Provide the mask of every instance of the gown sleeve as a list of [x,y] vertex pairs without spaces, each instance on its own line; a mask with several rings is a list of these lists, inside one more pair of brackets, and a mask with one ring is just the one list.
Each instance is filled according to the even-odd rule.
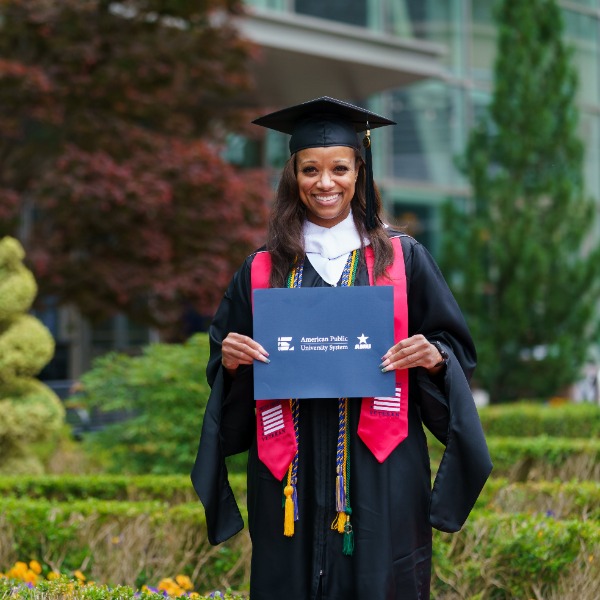
[[425,369],[416,369],[417,397],[423,422],[446,447],[433,485],[430,507],[430,523],[437,529],[448,532],[458,531],[466,520],[492,469],[492,464],[479,417],[468,382],[475,368],[476,353],[466,322],[436,263],[424,247],[414,242],[410,246],[407,264],[410,335],[421,333],[430,340],[440,342],[449,355],[444,371],[436,376],[430,376]]
[[228,480],[225,457],[248,450],[255,435],[255,425],[252,369],[249,365],[239,367],[235,378],[231,378],[221,365],[221,345],[224,338],[232,331],[252,337],[252,319],[250,297],[250,257],[235,275],[226,292],[209,330],[210,356],[207,367],[207,379],[211,389],[205,413],[197,456],[191,475],[192,483],[205,509],[208,539],[214,545],[225,541],[243,528],[244,523]]

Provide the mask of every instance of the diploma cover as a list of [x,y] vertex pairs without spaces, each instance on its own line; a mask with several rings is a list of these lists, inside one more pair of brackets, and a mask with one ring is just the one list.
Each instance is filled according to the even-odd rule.
[[255,289],[253,301],[254,337],[269,353],[270,364],[254,361],[254,399],[368,397],[395,396],[395,372],[382,373],[379,367],[383,356],[394,343],[394,303],[392,286],[357,286],[353,287],[336,287]]

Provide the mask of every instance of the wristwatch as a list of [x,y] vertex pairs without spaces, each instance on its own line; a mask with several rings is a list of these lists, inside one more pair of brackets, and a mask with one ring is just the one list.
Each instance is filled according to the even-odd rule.
[[439,341],[431,341],[430,343],[438,350],[442,358],[443,359],[433,366],[435,368],[440,367],[446,364],[449,358],[448,353],[443,346]]

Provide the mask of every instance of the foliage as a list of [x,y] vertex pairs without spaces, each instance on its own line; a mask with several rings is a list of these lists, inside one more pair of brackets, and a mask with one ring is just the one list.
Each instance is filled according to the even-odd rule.
[[30,271],[23,265],[24,253],[22,246],[15,238],[5,237],[0,242],[0,415],[0,473],[39,473],[43,471],[43,466],[33,451],[33,444],[51,439],[60,428],[64,417],[62,405],[54,392],[33,377],[51,360],[54,350],[54,343],[50,333],[45,326],[32,316],[25,314],[34,300],[37,290],[35,281]]
[[595,203],[585,195],[582,172],[583,145],[576,135],[578,116],[575,104],[577,84],[571,54],[562,41],[563,29],[561,13],[555,0],[532,0],[528,2],[502,1],[497,9],[498,44],[493,97],[488,113],[472,131],[462,166],[472,185],[473,201],[464,214],[451,206],[446,206],[442,266],[466,315],[477,344],[480,360],[477,375],[479,385],[489,391],[493,403],[524,397],[548,398],[578,379],[591,345],[600,338],[600,325],[596,302],[600,293],[600,245],[591,238],[595,220]]
[[0,45],[0,219],[4,231],[14,231],[19,213],[26,210],[34,216],[27,244],[29,257],[44,294],[53,294],[60,302],[75,303],[88,318],[103,318],[121,310],[136,319],[171,331],[186,307],[208,314],[220,298],[230,276],[250,249],[260,245],[267,212],[268,185],[262,173],[237,170],[220,158],[226,132],[238,129],[244,115],[233,107],[251,85],[246,66],[256,50],[239,36],[232,19],[242,11],[239,0],[166,0],[111,2],[100,0],[3,0]]
[[[90,578],[114,585],[132,581],[142,575],[145,581],[155,581],[166,572],[187,573],[198,590],[213,589],[230,585],[240,586],[246,581],[250,549],[248,537],[245,533],[216,548],[210,548],[207,541],[202,510],[198,504],[169,507],[161,503],[124,503],[89,500],[59,503],[42,500],[0,499],[3,518],[1,524],[3,539],[10,541],[13,555],[0,556],[0,567],[7,568],[16,560],[13,556],[34,557],[44,548],[47,564],[54,570],[68,574],[80,568],[84,561]],[[462,531],[457,534],[434,533],[434,572],[432,597],[457,598],[521,598],[546,597],[564,587],[568,591],[568,579],[561,583],[574,564],[589,569],[588,575],[597,579],[600,562],[600,526],[597,521],[574,518],[559,519],[552,514],[529,514],[517,512],[493,512],[478,509],[474,512]],[[577,490],[572,485],[569,490],[576,496]]]
[[434,532],[434,564],[433,597],[482,599],[545,598],[555,591],[565,594],[559,598],[585,598],[591,600],[594,596],[574,595],[573,578],[566,577],[574,565],[583,565],[586,569],[588,577],[599,578],[600,530],[598,523],[569,520],[562,521],[549,516],[532,516],[520,514],[487,515],[476,513],[461,533],[452,535]]
[[[46,579],[38,578],[34,584],[23,577],[16,576],[8,577],[0,577],[0,599],[8,598],[26,600],[160,600],[165,600],[165,594],[171,597],[179,597],[183,596],[199,600],[210,600],[214,599],[229,600],[242,600],[242,596],[227,593],[213,592],[207,596],[185,590],[177,584],[171,586],[172,578],[163,579],[155,589],[144,585],[141,591],[124,585],[111,587],[81,580],[83,574],[78,570],[71,579],[65,576]],[[27,564],[19,561],[11,571],[18,570],[23,571],[22,566]],[[179,575],[176,579],[185,583],[186,576]],[[40,564],[32,560],[30,564]]]
[[210,390],[204,372],[208,357],[208,335],[198,333],[183,344],[152,344],[144,348],[143,355],[135,357],[114,353],[99,358],[82,379],[83,391],[80,401],[90,407],[97,407],[103,410],[128,410],[132,416],[125,421],[108,426],[98,433],[90,434],[89,441],[93,447],[104,449],[110,461],[109,469],[116,472],[173,474],[190,472],[194,461],[201,429],[203,415]]
[[558,406],[549,406],[523,402],[511,404],[491,406],[479,409],[479,414],[486,436],[500,436],[527,437],[544,435],[560,437],[585,438],[600,438],[600,407],[592,403],[575,404],[571,403]]
[[[507,477],[512,481],[520,481],[550,479],[600,481],[600,439],[556,438],[543,435],[535,437],[487,437],[487,443],[494,467],[493,472],[494,477]],[[431,436],[429,440],[432,469],[435,470],[441,459],[444,447]]]
[[[0,476],[0,496],[24,497],[32,499],[39,498],[61,502],[80,500],[90,498],[133,502],[157,500],[172,505],[188,502],[197,502],[197,497],[192,487],[189,475],[140,475],[134,476],[101,474],[102,475],[77,476],[70,475],[52,476]],[[241,474],[230,475],[230,483],[236,496],[243,501],[246,491],[246,476]]]
[[163,502],[122,502],[91,499],[63,502],[9,497],[0,499],[0,532],[3,543],[0,547],[0,569],[6,569],[18,560],[42,557],[53,571],[68,574],[80,570],[86,571],[88,579],[112,585],[122,584],[137,586],[147,582],[157,581],[169,573],[180,573],[189,576],[199,591],[235,586],[241,590],[248,577],[250,548],[249,536],[244,532],[223,545],[212,548],[207,539],[204,512],[199,502],[170,506]]

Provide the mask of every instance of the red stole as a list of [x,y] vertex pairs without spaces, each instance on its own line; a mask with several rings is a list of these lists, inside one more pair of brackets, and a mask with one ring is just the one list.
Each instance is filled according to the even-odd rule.
[[[363,398],[358,428],[358,435],[381,464],[389,455],[408,435],[408,370],[395,370],[396,380],[396,393],[394,397],[386,398]],[[297,450],[297,446],[289,400],[256,400],[256,407],[258,456],[276,478],[281,481],[287,471]],[[387,271],[387,277],[377,278],[376,285],[394,285],[394,338],[396,342],[408,337],[408,313],[404,259],[400,238],[395,236],[391,240],[394,250],[394,261]],[[269,288],[269,279],[271,268],[271,258],[269,252],[258,252],[251,265],[251,290]],[[374,286],[373,275],[374,255],[371,246],[366,246],[365,255],[370,284]]]

